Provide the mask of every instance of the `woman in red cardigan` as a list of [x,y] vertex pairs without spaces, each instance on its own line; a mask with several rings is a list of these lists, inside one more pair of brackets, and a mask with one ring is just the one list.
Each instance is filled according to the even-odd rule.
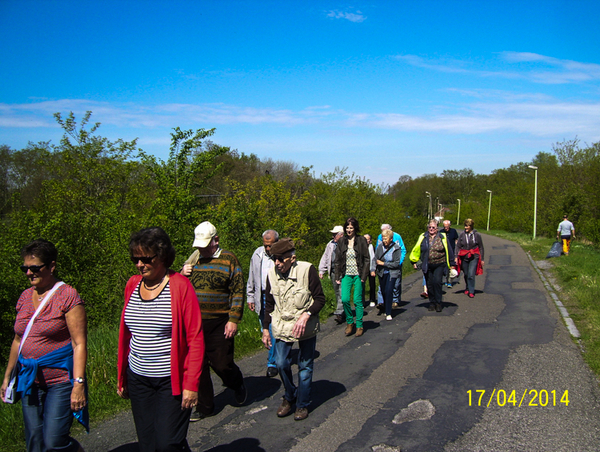
[[119,337],[118,364],[118,384],[117,393],[121,398],[130,398],[140,451],[190,450],[186,439],[191,411],[198,401],[198,387],[204,354],[204,342],[200,310],[194,289],[188,279],[169,269],[175,259],[175,251],[168,236],[161,228],[155,227],[140,231],[132,236],[129,246],[131,259],[140,273],[131,277],[125,288],[125,305],[122,313]]

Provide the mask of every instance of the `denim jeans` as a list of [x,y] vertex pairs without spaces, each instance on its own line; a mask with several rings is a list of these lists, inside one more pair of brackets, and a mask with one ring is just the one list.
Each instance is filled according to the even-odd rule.
[[79,443],[68,435],[74,418],[71,408],[71,394],[73,386],[69,381],[51,386],[46,389],[41,389],[36,383],[32,386],[30,395],[22,397],[22,409],[24,422],[26,443],[28,452],[64,451],[69,452],[79,450]]
[[[269,350],[267,367],[276,367],[275,353],[276,353],[274,345]],[[263,328],[263,324],[265,312],[265,301],[266,295],[262,293],[261,301],[262,299],[261,306],[261,310],[259,316],[259,321],[262,330]],[[272,331],[272,327],[273,326],[269,325],[269,331],[271,342],[271,344],[275,344],[275,340]]]
[[[393,291],[393,303],[399,303],[401,300],[401,296],[402,274],[402,268],[400,268],[400,274],[395,280]],[[377,299],[378,304],[383,304],[384,300],[382,292],[381,285],[380,284],[377,294]]]
[[463,259],[462,262],[461,269],[464,275],[467,290],[473,295],[475,291],[475,280],[476,272],[479,260],[480,255],[474,255],[472,259]]
[[276,358],[278,371],[285,389],[285,399],[292,403],[296,398],[296,408],[306,408],[310,403],[312,377],[313,375],[314,356],[316,345],[316,336],[308,339],[298,341],[299,348],[298,365],[298,386],[294,385],[291,367],[291,352],[294,342],[287,342],[277,339],[275,343],[276,350]]
[[380,287],[382,291],[386,315],[391,315],[392,309],[393,295],[397,278],[390,278],[390,273],[384,273],[383,277],[379,277],[380,283]]
[[341,281],[341,288],[342,298],[347,324],[351,324],[354,323],[354,319],[350,301],[352,289],[354,288],[354,303],[356,314],[356,328],[363,328],[363,317],[364,307],[362,298],[363,284],[358,275],[353,276],[345,275]]

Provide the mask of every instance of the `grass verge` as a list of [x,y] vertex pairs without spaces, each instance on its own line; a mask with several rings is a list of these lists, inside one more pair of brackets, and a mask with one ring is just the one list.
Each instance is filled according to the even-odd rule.
[[[551,272],[557,285],[555,289],[581,334],[580,342],[583,349],[583,357],[595,374],[600,378],[600,279],[598,273],[600,266],[600,250],[591,246],[578,241],[572,241],[570,255],[551,259],[552,267]],[[537,238],[533,240],[531,236],[501,231],[489,231],[490,234],[516,242],[536,260],[541,260],[545,258],[554,240],[547,238]]]

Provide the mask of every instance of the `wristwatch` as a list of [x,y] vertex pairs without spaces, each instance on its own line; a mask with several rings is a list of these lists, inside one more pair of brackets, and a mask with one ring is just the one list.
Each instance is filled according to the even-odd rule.
[[309,311],[305,311],[305,314],[306,312],[309,317],[311,316],[311,312]]
[[85,379],[81,377],[77,377],[79,378],[74,378],[74,382],[76,382],[82,384],[84,383]]

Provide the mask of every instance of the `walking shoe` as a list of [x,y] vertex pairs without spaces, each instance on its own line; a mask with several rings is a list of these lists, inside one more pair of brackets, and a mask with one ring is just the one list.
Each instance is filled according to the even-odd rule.
[[442,303],[436,303],[436,307],[435,308],[436,312],[442,312]]
[[306,419],[308,416],[308,412],[307,408],[297,408],[295,412],[294,419],[296,421],[298,421]]
[[266,376],[270,378],[276,377],[278,374],[278,369],[275,367],[268,367],[267,369]]
[[291,411],[292,407],[292,405],[295,401],[296,400],[291,401],[291,402],[284,398],[283,396],[282,401],[282,402],[280,406],[277,411],[277,416],[280,417],[284,417],[288,415]]
[[464,292],[465,295],[469,295],[469,291],[467,288]]
[[392,320],[392,316],[391,315],[387,315],[386,318],[387,321],[391,321]]
[[399,304],[397,302],[393,302],[392,304],[392,308],[395,309],[399,308]]
[[363,335],[364,334],[364,330],[361,326],[361,328],[357,328],[356,332],[355,337],[359,337]]
[[447,283],[446,285],[448,288],[452,288],[452,284],[451,283]]
[[420,295],[422,298],[427,299],[428,297],[428,293],[426,292],[422,292]]
[[471,298],[474,298],[474,294],[470,293],[467,295]]
[[336,314],[334,317],[335,322],[339,325],[339,324],[343,323],[343,318],[341,314]]
[[428,307],[428,311],[434,311],[435,309],[435,304],[432,302],[430,302]]
[[237,404],[241,406],[242,405],[246,402],[247,398],[247,391],[244,383],[242,382],[241,386],[236,389],[234,393],[235,399]]
[[345,335],[348,336],[352,335],[352,334],[354,330],[354,324],[347,324],[346,327],[345,331]]
[[374,302],[370,302],[369,306],[371,307],[375,307],[375,303]]
[[200,412],[197,408],[190,414],[190,418],[189,421],[192,422],[196,422],[206,418],[214,415],[214,410],[210,413],[209,414]]

